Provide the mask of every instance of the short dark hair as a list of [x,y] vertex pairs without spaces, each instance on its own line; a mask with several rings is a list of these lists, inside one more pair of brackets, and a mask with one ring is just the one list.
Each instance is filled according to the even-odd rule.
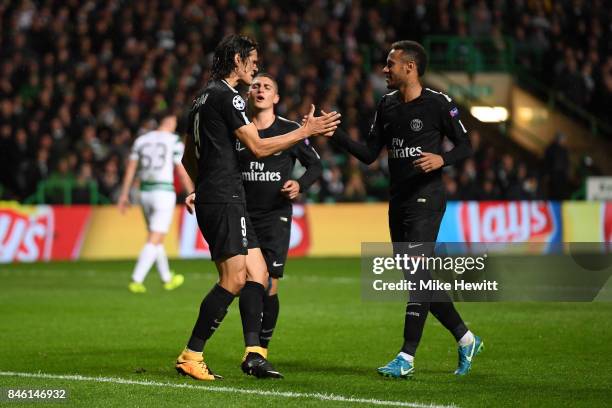
[[270,79],[273,83],[276,89],[276,90],[278,94],[279,89],[278,87],[278,83],[274,77],[270,74],[263,72],[259,72],[255,77],[255,79],[259,77],[264,77]]
[[407,40],[403,40],[392,43],[391,49],[399,50],[403,51],[408,57],[415,61],[417,67],[418,75],[422,77],[425,73],[427,66],[427,56],[424,47],[420,43],[413,41]]
[[167,108],[156,111],[153,115],[153,117],[159,126],[160,125],[164,119],[169,118],[167,117],[177,116],[176,112],[172,109],[170,108]]
[[225,37],[222,40],[215,49],[212,64],[211,75],[213,79],[222,79],[227,77],[235,67],[234,57],[238,53],[242,60],[246,60],[248,57],[250,52],[257,49],[257,45],[256,41],[246,36],[233,34]]

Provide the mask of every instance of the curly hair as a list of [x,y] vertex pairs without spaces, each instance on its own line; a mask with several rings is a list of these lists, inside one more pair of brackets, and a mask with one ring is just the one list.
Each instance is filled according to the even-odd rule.
[[227,77],[236,66],[234,59],[235,54],[239,54],[240,58],[245,61],[248,57],[250,52],[257,49],[257,45],[256,41],[246,36],[233,34],[225,37],[222,40],[217,46],[214,53],[211,72],[212,79],[222,79]]

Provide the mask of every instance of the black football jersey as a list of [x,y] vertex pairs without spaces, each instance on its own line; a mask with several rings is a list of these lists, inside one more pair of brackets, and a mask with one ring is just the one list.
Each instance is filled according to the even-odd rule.
[[[342,146],[361,160],[367,162],[374,161],[383,147],[387,148],[392,201],[407,201],[418,199],[419,195],[437,196],[443,199],[437,192],[443,192],[441,177],[442,168],[425,174],[414,167],[413,162],[422,156],[423,151],[443,156],[445,166],[453,164],[468,157],[472,151],[466,129],[460,119],[459,111],[450,97],[445,94],[424,87],[421,95],[408,103],[404,102],[399,91],[392,92],[384,96],[379,103],[374,120],[366,141],[367,147],[352,141],[340,133],[333,138]],[[444,135],[448,137],[455,145],[451,151],[443,153],[442,148]]]
[[[322,169],[319,156],[306,138],[289,149],[258,160],[239,140],[236,140],[236,150],[238,154],[241,174],[243,183],[246,193],[246,201],[249,214],[255,215],[275,210],[286,209],[290,211],[291,203],[280,191],[286,181],[290,179],[296,159],[308,170],[297,180],[300,185],[300,190],[304,191],[321,175]],[[282,135],[290,132],[300,127],[297,123],[276,115],[275,120],[271,126],[265,129],[259,130],[259,137],[264,138]]]
[[250,123],[245,110],[246,106],[245,102],[238,92],[224,80],[211,80],[195,101],[190,114],[189,125],[189,136],[194,138],[198,168],[198,184],[196,188],[196,198],[197,202],[210,203],[245,202],[245,197],[235,144],[237,139],[234,134],[235,130]]

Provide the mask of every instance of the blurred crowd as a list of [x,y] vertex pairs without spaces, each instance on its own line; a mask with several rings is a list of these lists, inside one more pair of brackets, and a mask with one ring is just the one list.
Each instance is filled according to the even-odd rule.
[[[171,108],[184,113],[208,78],[213,47],[228,33],[240,32],[254,37],[260,43],[261,68],[278,79],[281,97],[277,113],[297,121],[312,102],[326,111],[334,109],[343,112],[343,125],[352,138],[362,138],[368,131],[378,98],[387,91],[381,71],[390,43],[401,38],[420,40],[431,34],[498,36],[502,33],[516,37],[519,62],[546,79],[580,104],[605,107],[612,91],[609,12],[604,1],[417,0],[397,2],[330,0],[280,2],[235,0],[168,0],[100,1],[74,0],[20,1],[0,0],[0,198],[23,200],[33,195],[40,180],[70,182],[85,192],[92,182],[109,201],[116,201],[127,156],[134,137],[155,125],[148,119],[157,111]],[[476,153],[473,159],[443,173],[449,196],[456,199],[557,198],[549,169],[550,155],[531,168],[518,158],[499,152],[482,142],[477,129],[470,134]],[[387,168],[385,158],[368,167],[339,151],[327,139],[317,138],[314,143],[324,162],[324,176],[308,192],[307,199],[314,202],[380,200],[387,198]],[[564,191],[558,198],[568,198],[571,191]]]

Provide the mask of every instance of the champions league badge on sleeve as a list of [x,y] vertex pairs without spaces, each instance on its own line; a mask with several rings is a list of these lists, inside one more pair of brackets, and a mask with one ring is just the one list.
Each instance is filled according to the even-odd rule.
[[234,107],[238,110],[242,111],[245,107],[245,103],[241,96],[239,95],[235,95],[232,102]]

